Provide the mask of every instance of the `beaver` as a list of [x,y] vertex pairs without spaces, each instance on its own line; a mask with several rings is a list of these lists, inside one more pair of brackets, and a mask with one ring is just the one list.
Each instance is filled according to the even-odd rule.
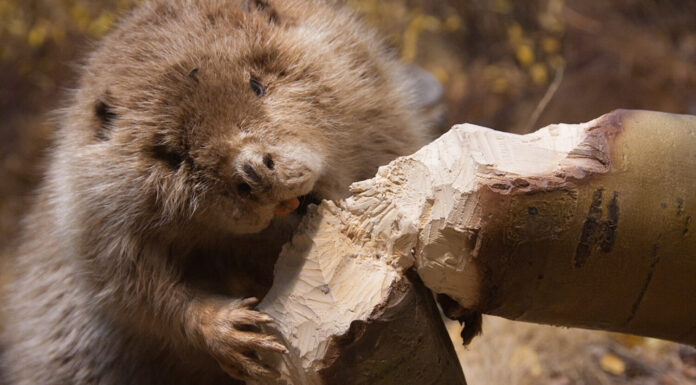
[[[3,382],[10,384],[224,384],[275,377],[274,371],[258,358],[261,351],[282,354],[286,348],[259,328],[273,320],[253,307],[271,286],[273,264],[309,202],[346,197],[350,183],[373,176],[379,166],[419,148],[430,139],[432,126],[410,68],[400,62],[375,33],[343,5],[316,0],[150,0],[126,15],[86,59],[77,88],[71,93],[67,107],[62,110],[46,176],[27,219],[23,239],[12,264],[12,275],[3,304],[6,320],[1,337]],[[276,214],[294,209],[299,198],[305,204],[286,218]]]

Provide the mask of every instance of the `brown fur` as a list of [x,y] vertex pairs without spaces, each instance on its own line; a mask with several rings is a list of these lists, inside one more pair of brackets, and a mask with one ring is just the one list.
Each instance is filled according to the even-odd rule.
[[310,0],[257,1],[251,0],[166,0],[148,2],[124,19],[89,58],[70,107],[64,111],[47,175],[32,214],[28,218],[23,244],[13,265],[13,279],[5,299],[6,325],[3,335],[2,375],[6,384],[233,384],[231,377],[246,379],[273,375],[253,354],[259,351],[279,351],[284,348],[270,338],[253,331],[269,317],[253,310],[253,301],[242,298],[262,297],[269,288],[273,263],[283,243],[287,241],[298,218],[273,219],[273,210],[280,201],[308,194],[332,200],[346,196],[349,183],[372,176],[379,165],[422,146],[428,136],[405,70],[385,49],[376,36],[344,8],[334,4]]

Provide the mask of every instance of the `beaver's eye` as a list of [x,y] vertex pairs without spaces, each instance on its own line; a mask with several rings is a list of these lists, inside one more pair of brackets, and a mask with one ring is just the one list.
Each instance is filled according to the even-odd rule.
[[106,101],[106,95],[98,99],[94,106],[94,112],[100,124],[96,132],[96,136],[99,140],[104,141],[109,140],[110,136],[110,132],[113,127],[113,122],[118,116],[114,111],[112,106]]
[[265,95],[265,90],[263,86],[257,81],[253,79],[250,82],[250,86],[252,90],[256,95],[257,97],[261,97]]
[[169,166],[172,170],[178,170],[184,162],[185,158],[184,154],[183,154],[162,144],[157,144],[152,148],[154,157],[162,161]]

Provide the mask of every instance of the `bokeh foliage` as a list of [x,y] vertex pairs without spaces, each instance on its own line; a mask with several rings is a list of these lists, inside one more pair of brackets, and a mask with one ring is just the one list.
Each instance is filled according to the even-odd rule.
[[76,59],[87,46],[89,41],[95,41],[105,33],[114,22],[117,14],[132,7],[134,0],[110,0],[100,1],[78,0],[0,0],[0,81],[3,85],[0,95],[0,113],[5,113],[7,109],[33,110],[32,103],[41,103],[41,98],[53,96],[58,89],[71,85],[65,81],[75,72],[70,70],[70,65],[77,63]]
[[[693,86],[696,57],[696,2],[692,0],[610,0],[606,1],[558,0],[447,0],[437,1],[415,0],[343,0],[364,15],[366,19],[382,31],[406,61],[415,61],[430,70],[446,87],[453,122],[470,121],[515,131],[529,129],[528,119],[553,80],[563,75],[564,84],[580,83],[592,90],[592,96],[570,109],[559,102],[559,111],[541,116],[543,124],[565,116],[575,121],[588,118],[616,107],[632,107],[661,109],[676,112],[696,111],[693,95],[683,95],[682,87]],[[70,86],[75,73],[68,64],[77,64],[82,54],[107,31],[119,14],[129,9],[140,0],[0,0],[0,82],[5,85],[0,94],[0,112],[34,107],[35,103],[45,107],[44,99],[53,97],[60,86]],[[680,93],[659,92],[653,99],[635,97],[635,91],[648,92],[675,86]],[[620,82],[626,84],[625,92],[613,89],[605,98],[596,88]]]

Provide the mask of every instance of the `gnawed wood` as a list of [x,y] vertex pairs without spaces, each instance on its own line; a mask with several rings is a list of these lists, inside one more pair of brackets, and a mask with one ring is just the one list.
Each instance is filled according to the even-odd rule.
[[358,246],[348,233],[336,232],[337,228],[344,228],[342,213],[332,202],[324,202],[320,207],[311,211],[291,243],[286,246],[276,266],[276,278],[273,287],[260,306],[262,310],[276,319],[275,330],[290,351],[275,364],[283,374],[279,384],[407,384],[466,384],[463,373],[430,292],[424,287],[415,273],[407,274],[398,266],[392,265],[380,254]]
[[[628,332],[696,344],[696,303],[689,298],[696,290],[696,238],[691,235],[692,219],[696,211],[696,117],[637,111],[618,111],[584,124],[550,126],[528,135],[518,136],[471,125],[458,125],[440,139],[411,156],[401,158],[380,169],[375,178],[352,185],[353,196],[341,202],[323,202],[284,251],[277,266],[275,287],[262,303],[262,309],[278,319],[278,330],[291,351],[282,364],[285,382],[301,384],[350,383],[459,383],[459,368],[452,363],[451,348],[442,340],[440,322],[422,322],[433,327],[408,339],[398,329],[423,318],[428,311],[424,301],[411,312],[397,313],[404,317],[401,323],[388,317],[390,306],[406,281],[405,272],[413,267],[429,290],[454,298],[463,308],[525,321]],[[414,382],[381,382],[356,376],[344,383],[336,379],[349,373],[381,373],[378,368],[423,368],[423,372],[435,366],[448,369],[445,382],[424,382],[413,374]],[[421,336],[423,354],[398,355]],[[378,344],[394,344],[393,355],[379,353]]]

